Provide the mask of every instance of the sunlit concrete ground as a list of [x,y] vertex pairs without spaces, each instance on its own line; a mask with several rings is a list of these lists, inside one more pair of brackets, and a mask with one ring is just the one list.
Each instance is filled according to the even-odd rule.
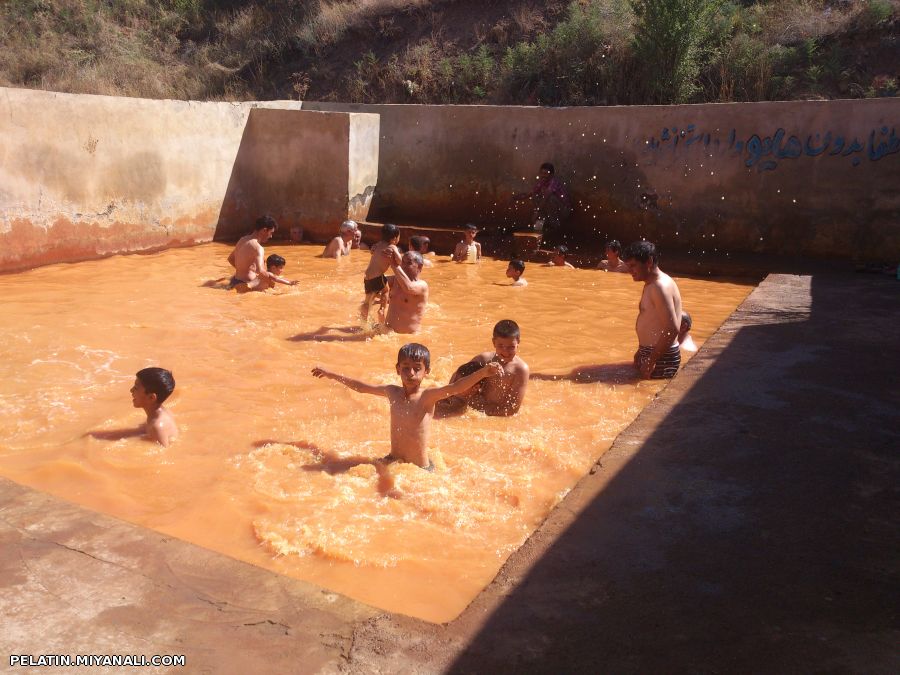
[[900,629],[897,622],[900,405],[896,382],[900,366],[900,282],[881,276],[826,273],[810,276],[770,275],[568,496],[460,618],[445,627],[380,612],[312,586],[288,579],[0,480],[0,649],[6,670],[9,654],[185,654],[189,672],[487,672],[900,672]]

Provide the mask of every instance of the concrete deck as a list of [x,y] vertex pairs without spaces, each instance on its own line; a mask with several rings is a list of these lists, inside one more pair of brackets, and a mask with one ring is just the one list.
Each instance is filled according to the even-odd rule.
[[898,609],[900,554],[900,392],[900,282],[881,276],[823,274],[808,276],[772,275],[761,284],[510,560],[492,583],[454,623],[440,626],[374,610],[339,596],[0,480],[0,657],[6,670],[9,654],[187,654],[187,672],[355,673],[794,672],[900,673]]

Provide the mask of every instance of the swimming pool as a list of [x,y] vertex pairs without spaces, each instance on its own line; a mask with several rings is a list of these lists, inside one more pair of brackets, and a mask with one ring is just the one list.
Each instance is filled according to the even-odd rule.
[[[16,481],[267,568],[315,583],[385,609],[435,621],[454,619],[663,385],[633,380],[626,365],[635,350],[634,321],[641,286],[625,275],[527,266],[528,288],[507,288],[504,262],[487,260],[476,266],[440,262],[423,273],[432,290],[424,332],[413,338],[432,349],[432,381],[445,383],[456,366],[490,346],[491,327],[500,318],[513,318],[522,326],[521,354],[535,375],[521,413],[513,418],[488,418],[477,413],[433,422],[431,448],[441,470],[431,474],[408,465],[390,467],[399,498],[388,497],[371,463],[347,467],[333,458],[385,456],[389,449],[386,400],[359,395],[308,374],[315,364],[372,382],[393,383],[396,352],[409,336],[379,336],[367,341],[338,329],[354,326],[367,255],[360,251],[340,262],[315,258],[322,247],[277,245],[267,248],[287,258],[285,276],[302,280],[300,286],[241,296],[205,285],[229,274],[227,245],[211,245],[43,268],[0,278],[11,326],[0,350],[3,376],[0,472]],[[143,415],[131,407],[128,391],[137,369],[158,364],[173,370],[178,385],[170,405],[182,430],[179,442],[167,450],[137,439],[107,440],[84,434],[136,426]],[[685,304],[694,317],[694,338],[701,344],[751,291],[749,283],[678,278]]]

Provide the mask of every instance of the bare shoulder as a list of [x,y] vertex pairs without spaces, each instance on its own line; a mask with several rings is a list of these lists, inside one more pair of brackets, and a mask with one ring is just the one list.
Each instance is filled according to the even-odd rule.
[[528,364],[518,356],[509,364],[512,368],[513,373],[517,374],[521,374],[527,376],[530,372]]

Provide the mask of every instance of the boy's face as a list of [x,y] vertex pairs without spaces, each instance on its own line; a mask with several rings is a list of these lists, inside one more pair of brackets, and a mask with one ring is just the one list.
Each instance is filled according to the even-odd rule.
[[399,361],[396,366],[397,372],[406,391],[416,391],[420,386],[425,376],[429,371],[424,362],[405,358]]
[[645,263],[641,262],[633,257],[625,262],[634,281],[643,281],[648,278],[654,263],[652,258]]
[[519,342],[518,338],[502,337],[497,336],[492,339],[494,349],[500,363],[505,364],[510,362],[516,357],[518,350]]
[[511,278],[517,281],[521,273],[511,265],[506,269],[506,277]]
[[277,276],[281,276],[284,269],[284,265],[272,265],[267,267],[268,271],[273,274]]
[[613,261],[617,261],[619,256],[617,252],[610,248],[605,248],[605,252],[607,259]]
[[477,230],[464,230],[464,236],[467,243],[472,243],[477,235]]
[[134,383],[130,390],[132,397],[133,407],[138,408],[145,408],[154,406],[156,403],[156,394],[150,393],[145,390],[144,385],[136,378]]

